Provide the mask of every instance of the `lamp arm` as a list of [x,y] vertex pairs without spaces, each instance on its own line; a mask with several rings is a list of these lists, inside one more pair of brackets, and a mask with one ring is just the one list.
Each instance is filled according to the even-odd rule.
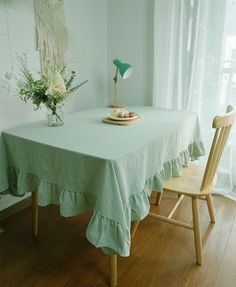
[[115,95],[114,99],[114,103],[118,102],[117,101],[117,87],[118,73],[118,67],[116,67],[115,77],[113,78],[114,82],[114,97]]

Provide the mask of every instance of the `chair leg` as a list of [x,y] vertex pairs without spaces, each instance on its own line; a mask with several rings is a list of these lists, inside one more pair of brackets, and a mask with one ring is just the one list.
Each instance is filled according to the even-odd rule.
[[160,205],[161,200],[163,195],[163,191],[161,192],[157,192],[156,200],[155,205]]
[[206,195],[206,199],[209,213],[210,218],[212,223],[215,223],[215,218],[214,211],[212,203],[212,199],[211,194],[207,194],[209,195]]
[[38,193],[34,191],[33,193],[32,191],[32,233],[34,237],[35,235],[35,238],[38,234]]
[[131,234],[131,235],[132,240],[134,236],[138,227],[140,221],[136,221],[132,223]]
[[192,197],[192,204],[193,222],[193,226],[194,234],[195,246],[197,262],[200,265],[202,265],[203,261],[202,250],[202,243],[200,225],[199,206],[199,202],[197,197]]
[[109,256],[110,264],[110,283],[111,287],[116,287],[117,285],[117,255],[111,255]]

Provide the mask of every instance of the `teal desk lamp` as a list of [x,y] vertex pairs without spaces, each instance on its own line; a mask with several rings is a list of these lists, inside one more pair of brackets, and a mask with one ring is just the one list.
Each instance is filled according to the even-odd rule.
[[108,105],[110,106],[108,107],[117,108],[121,108],[125,106],[117,101],[117,88],[118,72],[118,70],[120,74],[123,79],[127,79],[132,73],[133,72],[133,68],[130,64],[121,62],[119,59],[114,59],[113,62],[116,67],[115,76],[113,79],[114,81],[114,101]]

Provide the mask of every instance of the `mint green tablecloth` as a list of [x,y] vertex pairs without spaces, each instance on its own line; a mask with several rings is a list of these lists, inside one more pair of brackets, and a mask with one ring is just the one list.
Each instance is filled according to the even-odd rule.
[[52,203],[59,204],[61,215],[66,217],[80,214],[88,211],[92,211],[92,217],[87,228],[86,238],[97,247],[102,247],[105,252],[128,256],[130,251],[130,230],[131,220],[142,220],[149,213],[149,204],[148,197],[152,190],[161,191],[163,180],[181,174],[182,167],[198,157],[204,153],[200,135],[197,115],[191,112],[160,109],[148,107],[134,107],[129,109],[144,115],[144,120],[130,126],[118,126],[102,123],[102,119],[112,110],[108,108],[98,108],[67,115],[63,126],[55,128],[48,127],[44,121],[18,127],[2,132],[0,148],[0,192],[19,196],[32,191],[32,186],[39,192],[39,205],[44,206]]

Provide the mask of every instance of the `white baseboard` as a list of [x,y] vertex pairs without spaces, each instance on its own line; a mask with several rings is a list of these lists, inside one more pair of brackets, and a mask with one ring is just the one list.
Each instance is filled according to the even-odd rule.
[[22,197],[17,197],[10,195],[6,194],[8,195],[0,195],[0,211],[1,211],[25,199],[26,198],[31,196],[31,194],[30,193],[26,193],[28,194],[24,194],[26,195]]
[[11,195],[11,200],[9,200],[9,198],[3,198],[5,197],[5,195],[3,196],[1,196],[1,201],[4,199],[4,208],[3,210],[1,205],[0,216],[0,221],[1,221],[10,216],[22,210],[31,205],[31,194],[27,194],[27,195],[21,198],[14,198],[15,200],[12,200],[13,197]]

